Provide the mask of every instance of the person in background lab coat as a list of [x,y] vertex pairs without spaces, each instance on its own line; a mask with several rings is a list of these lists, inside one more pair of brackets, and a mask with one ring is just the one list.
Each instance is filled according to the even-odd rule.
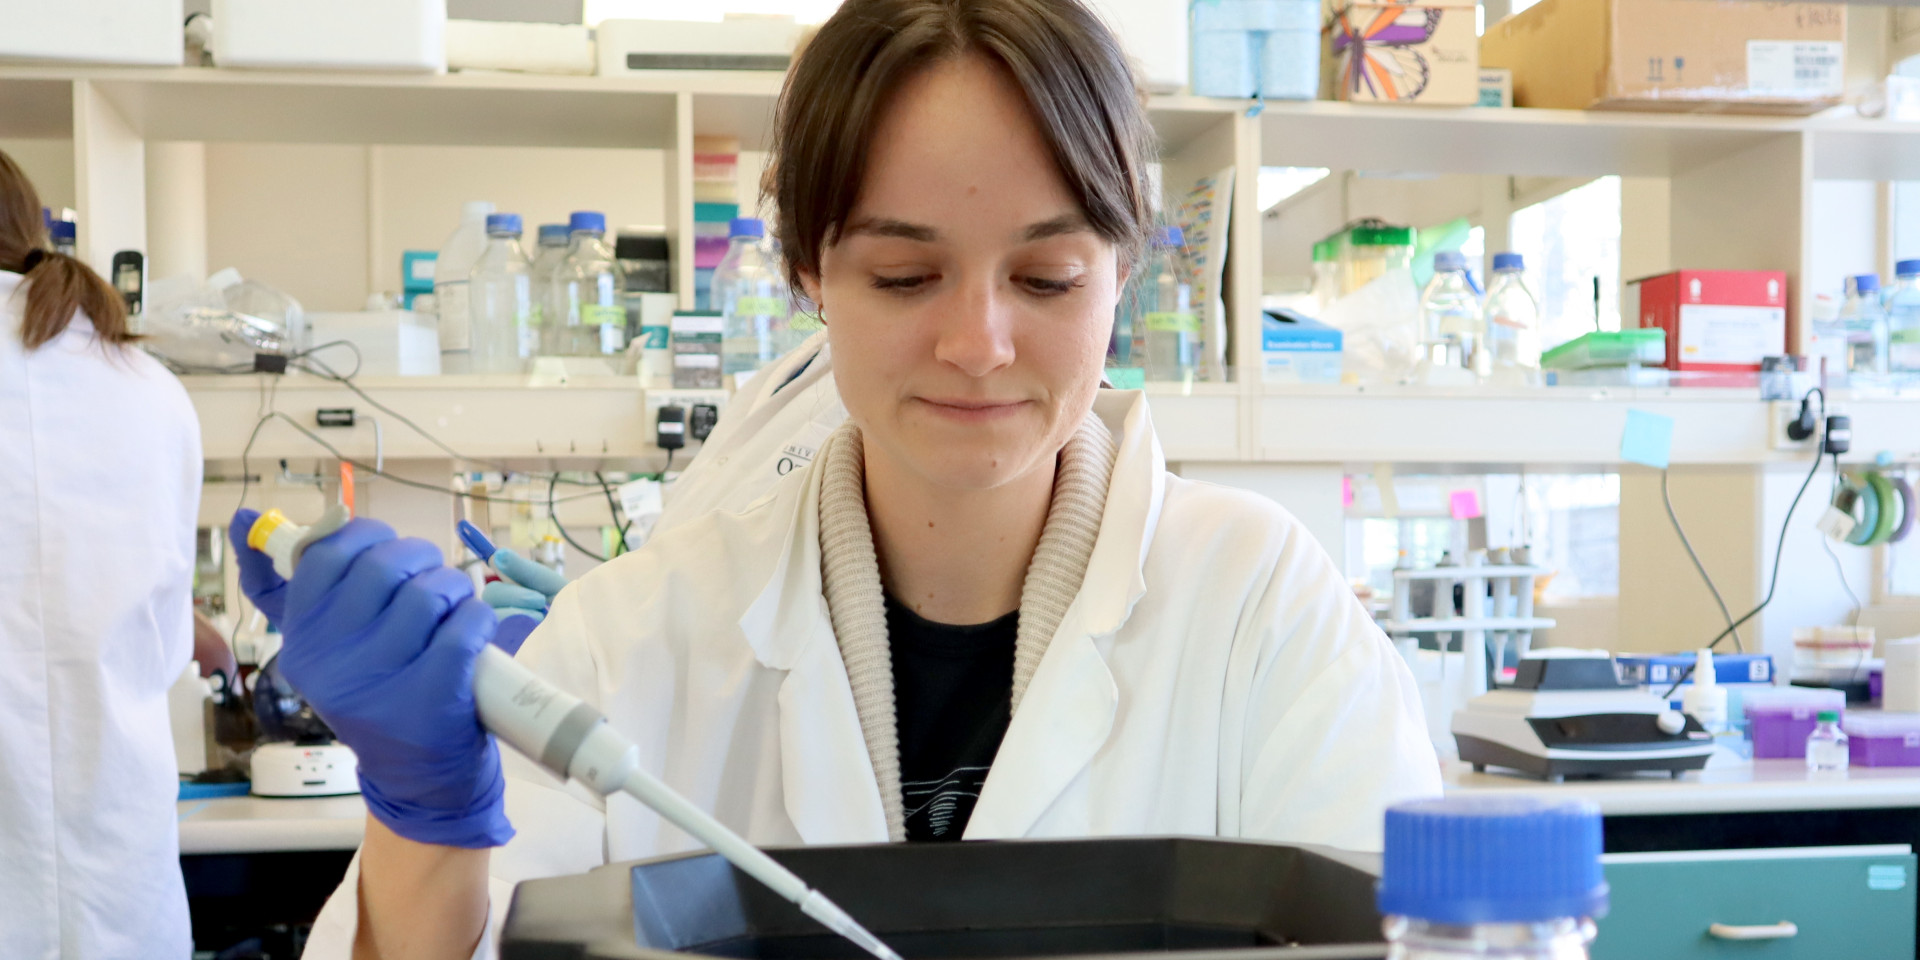
[[193,646],[191,594],[202,463],[197,417],[181,384],[156,361],[132,347],[122,298],[85,264],[49,250],[39,199],[17,164],[0,152],[0,526],[9,541],[0,554],[0,955],[31,959],[183,958],[192,951],[186,899],[178,858],[176,767],[166,693],[184,669]]
[[[642,766],[757,844],[939,840],[1186,833],[1378,849],[1389,803],[1440,792],[1413,679],[1320,547],[1284,509],[1241,491],[1188,481],[1168,473],[1143,395],[1098,388],[1117,298],[1153,224],[1150,132],[1119,46],[1078,0],[847,0],[795,60],[780,101],[770,189],[790,275],[820,309],[831,346],[826,358],[757,377],[733,449],[742,458],[688,471],[686,497],[764,463],[830,382],[849,415],[749,504],[691,505],[640,549],[597,568],[560,593],[517,657],[552,682],[601,709],[639,747]],[[603,799],[502,754],[476,724],[471,699],[472,660],[496,629],[492,613],[434,549],[365,518],[310,546],[290,584],[250,551],[238,549],[248,593],[279,605],[283,671],[356,752],[370,811],[365,844],[308,940],[310,958],[489,956],[514,882],[690,849],[686,837],[624,794]]]

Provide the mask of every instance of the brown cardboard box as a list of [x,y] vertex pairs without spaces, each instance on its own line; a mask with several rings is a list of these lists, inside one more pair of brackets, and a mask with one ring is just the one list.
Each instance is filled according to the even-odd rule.
[[1475,4],[1461,0],[1425,0],[1416,4],[1383,0],[1330,0],[1322,6],[1326,12],[1322,60],[1329,99],[1350,101],[1466,105],[1480,102],[1479,66],[1475,41],[1476,19]]
[[1481,65],[1512,69],[1515,104],[1522,107],[1619,109],[1808,115],[1838,103],[1843,92],[1846,10],[1841,4],[1749,2],[1741,0],[1545,0],[1487,28],[1479,46]]

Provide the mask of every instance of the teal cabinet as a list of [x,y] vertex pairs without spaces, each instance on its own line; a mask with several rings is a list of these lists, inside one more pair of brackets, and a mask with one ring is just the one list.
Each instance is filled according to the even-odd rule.
[[1611,889],[1611,913],[1598,923],[1598,936],[1591,949],[1592,960],[1690,960],[1694,958],[1752,958],[1756,960],[1912,960],[1915,956],[1916,856],[1883,848],[1805,848],[1781,850],[1741,850],[1609,855],[1604,870]]

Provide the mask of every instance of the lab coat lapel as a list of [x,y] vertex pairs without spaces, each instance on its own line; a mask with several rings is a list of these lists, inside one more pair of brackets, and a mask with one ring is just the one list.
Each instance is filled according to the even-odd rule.
[[784,543],[779,546],[771,575],[738,624],[761,664],[787,672],[777,694],[784,808],[804,842],[808,844],[886,842],[888,837],[885,814],[848,677],[833,631],[821,586],[818,516],[819,471],[809,466],[801,494],[791,497]]
[[1118,451],[1099,534],[1081,587],[1050,644],[999,749],[965,834],[967,840],[1025,837],[1092,761],[1112,732],[1119,702],[1117,685],[1095,641],[1117,630],[1145,591],[1144,561],[1164,492],[1164,464],[1148,418],[1144,397],[1138,393],[1102,390],[1093,410],[1116,432]]

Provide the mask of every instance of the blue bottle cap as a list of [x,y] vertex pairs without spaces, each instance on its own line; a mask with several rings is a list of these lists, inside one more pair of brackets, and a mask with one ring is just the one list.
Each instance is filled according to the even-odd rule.
[[1522,254],[1513,252],[1501,252],[1494,255],[1492,261],[1492,270],[1524,270],[1524,259]]
[[522,220],[518,214],[506,213],[496,213],[487,215],[486,222],[486,229],[489,235],[508,235],[518,237],[522,232]]
[[1914,275],[1920,275],[1920,259],[1908,259],[1899,261],[1895,265],[1896,276],[1903,277]]
[[598,212],[584,211],[578,211],[570,214],[569,229],[571,233],[586,232],[605,234],[605,219],[604,214]]
[[51,238],[55,241],[72,241],[76,239],[77,233],[76,225],[73,221],[59,220],[52,220],[48,227]]
[[736,217],[729,221],[729,238],[742,237],[748,237],[759,238],[765,236],[765,227],[763,221],[757,218],[743,217]]
[[569,224],[543,224],[537,229],[540,245],[559,245],[564,246],[570,235]]
[[1852,277],[1854,289],[1857,294],[1864,294],[1876,291],[1880,288],[1878,274],[1863,274]]
[[1601,917],[1608,912],[1608,890],[1601,868],[1602,830],[1599,807],[1585,800],[1484,796],[1456,796],[1397,804],[1386,811],[1384,868],[1377,895],[1380,912],[1452,925],[1542,922],[1558,918]]
[[1166,226],[1158,229],[1154,238],[1155,244],[1159,246],[1176,247],[1184,246],[1185,242],[1183,228],[1176,226]]
[[1433,267],[1436,272],[1458,271],[1466,269],[1465,256],[1456,250],[1436,251],[1433,260]]

